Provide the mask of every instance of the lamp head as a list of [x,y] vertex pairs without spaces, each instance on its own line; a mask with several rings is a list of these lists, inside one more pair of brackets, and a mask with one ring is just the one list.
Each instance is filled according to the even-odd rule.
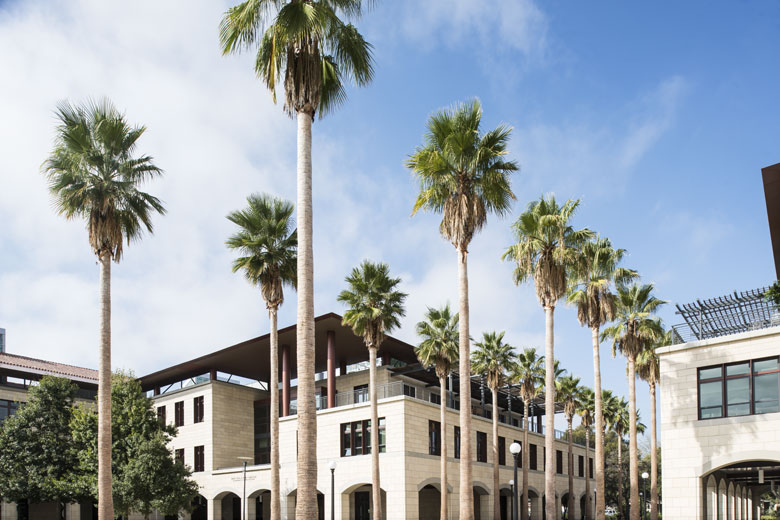
[[509,483],[510,486],[514,486],[514,480],[510,480]]
[[647,479],[649,476],[650,475],[646,472],[643,472],[641,476],[642,476],[643,479]]
[[514,455],[516,455],[520,453],[522,448],[520,444],[516,442],[514,442],[509,446],[510,452]]
[[332,460],[329,463],[329,468],[331,471],[335,470],[336,466],[336,462]]

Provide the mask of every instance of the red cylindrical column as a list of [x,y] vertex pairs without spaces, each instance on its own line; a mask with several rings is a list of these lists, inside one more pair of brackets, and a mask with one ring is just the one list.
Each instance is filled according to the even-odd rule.
[[329,409],[335,407],[335,397],[336,393],[335,376],[336,361],[335,344],[335,331],[329,330],[327,334],[327,406]]
[[290,413],[290,370],[289,349],[289,345],[281,345],[282,357],[282,417],[287,417]]

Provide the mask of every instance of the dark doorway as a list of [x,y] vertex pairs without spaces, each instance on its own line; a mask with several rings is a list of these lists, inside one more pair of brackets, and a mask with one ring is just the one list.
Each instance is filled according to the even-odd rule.
[[371,520],[369,510],[371,501],[369,492],[364,491],[362,492],[355,492],[355,516],[354,520]]
[[320,493],[317,494],[318,514],[318,520],[325,520],[325,510],[324,495]]
[[199,495],[194,499],[192,504],[193,506],[191,517],[192,520],[207,520],[207,500],[203,497]]
[[242,516],[241,511],[242,506],[240,497],[234,495],[232,499],[232,520],[241,520]]
[[508,497],[505,495],[500,495],[500,519],[503,520],[508,520],[507,512],[508,510]]

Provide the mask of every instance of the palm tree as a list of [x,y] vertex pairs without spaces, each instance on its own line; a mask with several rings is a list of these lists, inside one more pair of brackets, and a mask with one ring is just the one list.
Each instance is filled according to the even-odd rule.
[[563,403],[564,407],[564,413],[568,422],[568,483],[569,487],[568,492],[568,511],[567,518],[571,518],[571,513],[574,509],[575,500],[574,499],[573,469],[574,465],[573,442],[573,419],[579,407],[579,400],[582,389],[579,385],[580,379],[570,375],[556,379],[556,392],[557,400]]
[[488,212],[504,216],[515,197],[510,188],[509,175],[518,169],[515,162],[506,160],[507,150],[511,129],[502,125],[484,134],[479,133],[482,111],[479,101],[475,100],[437,113],[430,117],[424,146],[417,148],[406,164],[415,174],[420,184],[420,191],[411,214],[423,209],[444,215],[440,225],[440,233],[455,246],[458,257],[459,294],[459,356],[460,424],[462,438],[460,472],[460,520],[470,520],[474,517],[472,487],[471,407],[468,282],[467,263],[468,247],[474,235],[486,224]]
[[593,390],[587,387],[582,387],[580,392],[577,412],[581,419],[581,423],[585,431],[586,436],[585,457],[586,464],[585,477],[585,491],[586,501],[585,520],[592,520],[592,508],[590,486],[590,477],[588,469],[589,461],[590,435],[590,430],[593,423],[593,416],[595,412],[594,398],[594,394]]
[[605,516],[605,505],[604,446],[602,416],[600,354],[600,344],[599,337],[600,327],[613,319],[615,312],[615,296],[612,291],[615,284],[624,284],[637,277],[637,272],[619,266],[625,254],[625,250],[613,248],[609,238],[597,237],[583,245],[574,268],[567,302],[576,305],[579,323],[591,329],[593,354],[595,409],[595,437],[596,519],[603,520]]
[[652,349],[643,350],[640,354],[637,360],[637,373],[639,377],[648,383],[651,397],[651,487],[651,520],[658,520],[658,501],[657,478],[658,467],[657,452],[657,432],[656,393],[656,388],[660,381],[660,371],[659,360],[654,348],[670,345],[672,342],[672,330],[670,329],[665,331]]
[[493,457],[493,502],[494,518],[500,518],[499,484],[498,423],[499,410],[498,405],[498,390],[506,384],[507,378],[507,367],[511,367],[514,363],[516,358],[513,347],[503,341],[505,331],[498,333],[494,331],[483,333],[483,340],[474,344],[478,347],[474,352],[472,358],[472,367],[474,372],[484,377],[491,392],[492,400],[492,435]]
[[311,448],[298,451],[296,518],[308,520],[317,516],[316,482],[317,478],[316,434],[316,410],[314,390],[314,334],[311,128],[315,114],[322,116],[334,110],[346,100],[345,84],[349,78],[358,86],[368,85],[373,76],[372,47],[351,23],[345,23],[342,19],[357,19],[362,13],[362,0],[246,0],[228,10],[221,21],[219,35],[223,54],[237,53],[257,46],[255,69],[276,102],[276,87],[284,75],[285,98],[283,108],[288,115],[297,117],[297,215],[299,235],[297,270],[297,342],[298,406],[297,416],[299,442]]
[[[579,248],[593,236],[589,229],[573,230],[571,220],[580,202],[569,200],[560,207],[553,196],[542,197],[537,201],[531,202],[513,226],[516,243],[508,248],[502,258],[516,262],[514,274],[515,283],[519,284],[533,278],[536,287],[537,297],[545,312],[546,337],[545,354],[546,364],[545,403],[545,421],[546,425],[545,446],[545,495],[552,498],[555,494],[554,437],[555,378],[554,373],[554,310],[557,303],[567,292],[567,273],[575,267]],[[546,520],[555,520],[555,500],[547,500],[546,505]]]
[[348,287],[339,294],[337,299],[348,306],[343,318],[343,324],[351,327],[356,335],[362,337],[369,352],[369,391],[371,406],[371,418],[372,492],[373,503],[372,512],[374,520],[381,520],[382,514],[379,463],[379,427],[376,380],[376,370],[377,352],[387,334],[400,325],[399,318],[405,315],[404,304],[407,295],[397,290],[401,278],[390,278],[388,265],[384,263],[374,263],[366,260],[358,267],[354,268],[346,280]]
[[543,388],[545,372],[543,356],[539,357],[535,348],[527,348],[522,352],[517,354],[517,362],[512,366],[511,380],[519,386],[524,409],[523,418],[523,432],[522,463],[523,475],[521,503],[521,520],[528,520],[528,482],[529,460],[529,441],[528,437],[529,423],[529,406],[540,393]]
[[53,150],[42,166],[58,213],[69,219],[81,218],[86,221],[90,244],[100,264],[100,328],[98,406],[98,516],[100,520],[113,520],[114,514],[112,491],[111,449],[111,298],[110,294],[111,260],[119,264],[123,253],[123,241],[129,242],[140,239],[144,229],[152,233],[152,213],[165,214],[163,204],[155,197],[139,190],[140,184],[163,173],[150,156],[136,154],[137,142],[146,130],[145,126],[131,126],[111,102],[106,99],[77,106],[64,101],[57,105],[56,115],[59,120]]
[[281,520],[279,442],[278,341],[277,316],[279,307],[284,301],[283,285],[295,287],[297,261],[296,257],[297,232],[293,227],[292,214],[294,210],[292,203],[266,195],[253,194],[247,198],[248,208],[232,212],[226,218],[241,228],[226,241],[227,247],[238,251],[241,256],[233,261],[233,273],[242,270],[251,285],[260,286],[261,294],[269,313],[270,329],[270,372],[271,376],[269,388],[271,396],[271,520]]
[[[608,426],[615,434],[617,438],[617,445],[618,451],[617,455],[618,471],[618,509],[620,518],[624,518],[623,500],[624,496],[622,454],[622,448],[625,434],[630,428],[630,413],[628,401],[624,398],[618,398],[615,396],[611,396],[608,406]],[[636,427],[638,433],[643,433],[645,429],[645,425],[639,420],[639,413],[637,410],[637,420]]]
[[652,316],[664,302],[653,295],[653,284],[634,284],[628,287],[618,286],[616,309],[616,324],[601,332],[601,339],[612,338],[613,357],[619,351],[627,358],[628,370],[630,418],[629,445],[630,469],[630,520],[639,520],[639,497],[636,398],[636,359],[640,352],[659,339],[663,331],[659,320]]
[[417,323],[416,332],[423,339],[415,350],[417,356],[422,366],[426,368],[433,367],[439,380],[441,397],[440,402],[440,416],[441,432],[440,447],[441,467],[440,520],[448,520],[447,483],[447,466],[446,433],[447,429],[446,414],[446,380],[458,358],[459,339],[458,334],[458,314],[452,314],[448,303],[441,309],[428,308],[425,316],[425,320]]

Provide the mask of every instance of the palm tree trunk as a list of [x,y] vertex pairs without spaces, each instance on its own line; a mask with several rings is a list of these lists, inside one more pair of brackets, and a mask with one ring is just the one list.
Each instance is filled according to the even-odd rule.
[[658,520],[658,501],[657,478],[658,469],[657,450],[656,406],[656,385],[652,381],[650,385],[651,405],[651,492],[651,520]]
[[605,498],[605,470],[604,447],[604,430],[602,410],[603,408],[602,397],[600,363],[600,355],[599,326],[592,327],[593,364],[594,366],[594,382],[595,424],[595,458],[594,463],[595,467],[596,491],[596,520],[604,520],[606,503]]
[[[523,399],[524,409],[524,413],[523,417],[524,421],[523,430],[523,445],[521,454],[522,458],[522,470],[523,474],[522,481],[522,494],[520,497],[519,503],[521,514],[521,520],[528,520],[528,496],[529,474],[529,445],[528,432],[529,420],[528,416],[529,412],[529,404],[525,398]],[[518,486],[516,482],[514,486]]]
[[492,430],[493,452],[493,515],[496,520],[500,519],[500,495],[499,480],[498,425],[498,389],[491,387],[492,399]]
[[372,483],[372,516],[374,520],[381,520],[382,516],[381,493],[379,463],[379,430],[378,409],[376,379],[377,375],[376,363],[377,357],[377,347],[372,345],[369,349],[369,390],[371,406],[371,427],[370,431],[371,439]]
[[316,410],[314,390],[314,305],[313,301],[312,192],[311,133],[312,114],[303,110],[297,113],[298,132],[297,137],[297,214],[298,238],[297,271],[297,352],[297,377],[298,381],[297,406],[298,444],[306,448],[297,451],[297,464],[296,520],[310,520],[318,516],[316,492],[317,471],[316,430]]
[[270,325],[270,366],[269,389],[271,397],[270,411],[271,433],[271,520],[281,520],[280,489],[279,426],[279,380],[277,315],[278,309],[275,305],[269,309]]
[[590,438],[590,427],[586,428],[585,469],[584,473],[585,475],[585,505],[586,509],[585,514],[585,520],[593,520],[590,485],[589,460]]
[[573,416],[568,419],[568,494],[568,505],[567,518],[571,520],[574,509],[575,500],[574,500],[573,463],[574,459],[573,448]]
[[625,520],[625,511],[623,505],[624,501],[623,478],[622,453],[622,432],[617,432],[618,462],[618,515],[620,520]]
[[467,253],[466,248],[459,248],[458,253],[459,301],[459,374],[460,408],[459,414],[461,433],[461,439],[459,497],[459,520],[474,520],[474,509],[472,481],[472,430],[470,378],[471,374],[470,363],[469,308],[468,294]]
[[111,284],[111,256],[107,251],[99,256],[100,268],[100,275],[99,279],[100,289],[99,299],[101,316],[100,321],[99,369],[98,396],[98,520],[114,520],[114,509],[112,491],[112,462],[111,401],[111,300],[110,292]]
[[448,520],[447,481],[447,451],[446,434],[447,430],[446,415],[446,377],[439,377],[441,392],[440,412],[441,434],[440,443],[441,445],[440,450],[441,454],[440,467],[441,474],[440,475],[441,486],[440,501],[440,520]]
[[544,307],[546,331],[545,336],[545,367],[546,371],[545,382],[545,494],[547,498],[545,506],[546,512],[545,516],[547,520],[556,520],[555,479],[555,465],[554,457],[555,453],[554,438],[555,383],[554,366],[554,306],[549,305]]
[[630,415],[629,428],[629,455],[630,485],[630,520],[640,520],[640,515],[639,489],[638,474],[638,461],[637,430],[636,425],[637,419],[635,386],[636,388],[635,355],[628,358],[629,398],[629,411]]

